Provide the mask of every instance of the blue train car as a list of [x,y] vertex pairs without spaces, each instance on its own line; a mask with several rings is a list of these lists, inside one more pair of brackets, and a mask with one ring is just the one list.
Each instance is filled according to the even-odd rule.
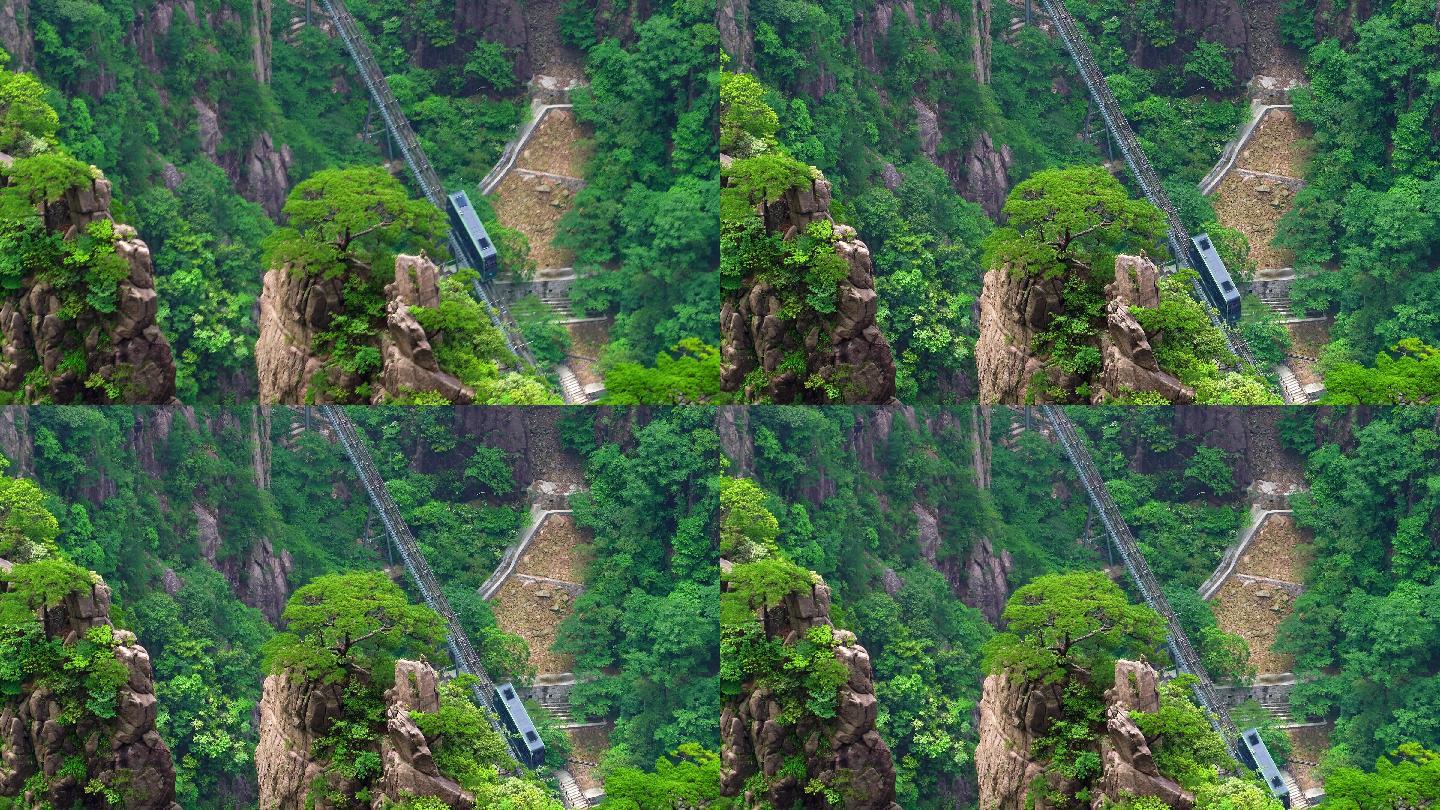
[[1191,262],[1197,272],[1211,304],[1218,310],[1227,323],[1234,325],[1239,321],[1241,313],[1241,295],[1207,233],[1201,233],[1191,239]]
[[523,703],[518,696],[512,684],[507,682],[496,686],[494,698],[494,707],[503,723],[518,743],[517,752],[524,763],[529,767],[534,768],[544,763],[546,753],[546,749]]
[[1242,733],[1242,757],[1259,772],[1272,796],[1286,808],[1290,808],[1290,793],[1278,768],[1262,739],[1257,728],[1251,728]]
[[499,272],[498,252],[464,191],[459,191],[448,195],[447,211],[451,227],[467,263],[479,272],[483,281],[489,284]]

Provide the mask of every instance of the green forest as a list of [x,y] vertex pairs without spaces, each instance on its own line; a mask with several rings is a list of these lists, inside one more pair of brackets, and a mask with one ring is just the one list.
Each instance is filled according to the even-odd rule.
[[[1093,742],[1105,732],[1104,697],[1117,657],[1167,662],[1162,619],[1144,605],[1040,411],[762,407],[747,408],[738,442],[726,445],[731,464],[720,504],[722,556],[730,562],[722,604],[722,697],[730,707],[762,688],[782,697],[783,721],[800,729],[833,720],[846,675],[833,669],[835,637],[767,641],[758,606],[786,604],[822,580],[831,590],[830,618],[868,650],[879,709],[874,724],[894,760],[895,801],[905,808],[972,807],[995,771],[982,769],[976,795],[977,746],[990,733],[980,695],[985,676],[1009,673],[1062,694],[1060,718],[1029,754],[1052,785],[1066,785],[1052,806],[1068,807],[1104,788]],[[1301,749],[1253,697],[1231,709],[1236,723],[1258,726],[1277,763],[1304,760],[1324,785],[1327,805],[1372,808],[1423,806],[1440,798],[1433,689],[1440,640],[1418,628],[1434,627],[1435,544],[1434,469],[1440,429],[1434,410],[1279,412],[1257,409],[1068,408],[1129,530],[1211,678],[1220,684],[1249,684],[1280,654],[1294,657],[1289,713],[1328,732],[1324,750]],[[1274,649],[1257,648],[1234,628],[1231,591],[1204,600],[1198,593],[1250,519],[1248,483],[1285,472],[1297,490],[1290,498],[1297,525],[1312,535],[1292,611],[1267,619]],[[1199,808],[1277,808],[1260,784],[1224,776],[1229,755],[1181,680],[1161,687],[1158,714],[1138,722],[1147,737],[1163,739],[1153,753],[1161,774],[1195,796]],[[1224,444],[1236,434],[1268,437],[1248,446],[1255,459]],[[832,773],[808,774],[817,793],[844,781]],[[774,788],[757,774],[745,790]],[[807,784],[803,757],[791,774]],[[1127,808],[1170,808],[1138,799]]]
[[1377,4],[1366,19],[1343,19],[1306,0],[1287,2],[1278,24],[1287,43],[1305,53],[1309,85],[1293,93],[1297,116],[1314,128],[1305,186],[1281,223],[1276,242],[1293,250],[1299,278],[1290,297],[1303,310],[1336,315],[1331,341],[1321,360],[1342,383],[1335,402],[1431,402],[1438,393],[1434,347],[1440,344],[1440,321],[1434,317],[1440,259],[1440,195],[1434,180],[1440,160],[1440,144],[1434,134],[1440,122],[1434,74],[1440,63],[1440,39],[1432,8],[1399,2]]
[[[1105,164],[1135,197],[1141,196],[1064,49],[1051,32],[1045,7],[931,3],[905,6],[766,2],[735,5],[722,59],[738,88],[722,105],[751,139],[721,143],[735,159],[724,171],[739,200],[722,214],[722,292],[728,296],[762,283],[780,288],[798,311],[832,312],[833,268],[802,239],[766,247],[757,243],[746,207],[771,203],[812,179],[800,168],[815,167],[834,185],[830,215],[857,230],[873,257],[879,326],[894,353],[897,394],[903,402],[954,401],[973,393],[981,279],[1006,254],[982,249],[1014,217],[1015,191],[1044,172]],[[1067,2],[1103,76],[1189,232],[1210,234],[1232,276],[1249,282],[1261,247],[1216,215],[1221,202],[1201,194],[1197,185],[1249,117],[1250,79],[1270,70],[1303,76],[1288,94],[1299,122],[1315,131],[1302,142],[1304,182],[1280,222],[1274,245],[1293,252],[1297,281],[1287,294],[1298,316],[1335,316],[1324,338],[1296,338],[1267,304],[1247,294],[1238,328],[1261,368],[1235,378],[1223,372],[1229,353],[1194,315],[1183,316],[1185,284],[1161,292],[1169,300],[1144,325],[1169,327],[1157,354],[1162,369],[1196,390],[1197,402],[1213,404],[1279,404],[1261,374],[1296,351],[1326,379],[1326,403],[1431,403],[1438,392],[1434,290],[1438,255],[1434,170],[1440,153],[1433,73],[1440,55],[1433,8],[1423,3],[1386,3],[1359,8],[1302,0],[1274,5]],[[1066,285],[1067,325],[1038,337],[1032,351],[1054,357],[1069,375],[1100,362],[1065,345],[1095,337],[1094,299],[1109,274],[1101,267],[1099,283]],[[1125,251],[1153,250],[1145,233],[1114,240]]]
[[[743,95],[752,109],[768,108],[775,153],[818,168],[834,185],[833,216],[857,229],[874,257],[879,304],[878,323],[896,355],[898,396],[904,401],[954,399],[974,377],[975,305],[988,259],[980,247],[1001,217],[962,197],[954,172],[946,174],[982,134],[1007,148],[1010,187],[1045,169],[1098,164],[1115,156],[1062,48],[1032,25],[1011,32],[1009,7],[987,16],[991,30],[981,33],[972,7],[928,3],[880,18],[876,12],[838,5],[752,4],[741,40],[753,51],[736,69],[760,84]],[[1244,269],[1248,250],[1243,235],[1223,227],[1194,186],[1244,119],[1244,107],[1226,48],[1176,29],[1164,5],[1075,3],[1069,9],[1093,38],[1091,46],[1135,132],[1190,228],[1213,233],[1229,264]],[[939,142],[922,143],[916,111],[923,108],[935,114]],[[1149,243],[1150,234],[1124,240],[1117,229],[1115,242],[1133,249]],[[1164,50],[1164,57],[1138,65],[1134,54]],[[1208,343],[1199,335],[1184,344],[1198,354]],[[774,172],[766,179],[778,191],[796,178],[787,181]],[[736,288],[739,275],[721,276],[724,290]],[[823,285],[822,270],[809,273],[811,289]],[[738,211],[724,217],[727,229],[742,219]],[[1274,331],[1259,323],[1253,340]],[[1252,393],[1228,401],[1256,402]],[[982,59],[977,40],[990,49]]]
[[[375,745],[386,729],[384,694],[394,683],[396,658],[445,661],[442,618],[425,605],[396,559],[345,455],[323,431],[325,419],[309,409],[44,408],[7,413],[9,468],[2,484],[4,538],[0,556],[13,565],[3,576],[0,693],[7,702],[44,686],[65,697],[69,724],[115,717],[115,673],[100,651],[114,639],[88,636],[77,645],[46,638],[36,610],[61,604],[80,583],[103,580],[112,589],[114,634],[130,630],[149,654],[158,702],[155,726],[173,756],[176,801],[186,808],[254,808],[262,680],[269,674],[320,684],[340,695],[341,712],[311,752],[341,807],[383,790]],[[462,410],[419,408],[358,408],[350,411],[401,514],[491,677],[526,684],[535,674],[525,638],[501,630],[489,603],[476,594],[527,521],[525,484],[540,462],[504,449],[464,424],[511,424],[510,435],[549,431],[584,470],[589,493],[575,505],[578,522],[594,531],[595,556],[585,572],[585,595],[561,632],[589,691],[574,701],[577,711],[614,725],[601,767],[607,780],[607,808],[663,808],[671,798],[713,799],[718,765],[714,686],[718,670],[713,534],[715,445],[712,410],[559,414],[551,409]],[[486,806],[556,810],[552,769],[564,766],[570,743],[537,704],[529,705],[551,757],[538,770],[515,772],[461,678],[442,685],[438,710],[415,720],[432,741],[439,770]],[[125,788],[96,779],[95,790]],[[24,788],[43,796],[43,781]]]
[[[114,185],[113,219],[135,226],[154,260],[159,325],[175,356],[177,397],[187,403],[243,402],[255,397],[256,306],[264,273],[286,254],[273,249],[295,225],[295,192],[335,171],[349,172],[358,190],[391,196],[389,173],[400,177],[402,197],[420,198],[322,5],[210,1],[182,8],[128,0],[98,3],[39,0],[18,16],[20,40],[5,72],[0,150],[19,159],[6,170],[9,202],[0,216],[11,293],[36,280],[61,288],[68,309],[113,313],[116,263],[107,252],[111,234],[94,232],[72,241],[45,232],[24,207],[57,198],[96,165]],[[714,269],[719,257],[712,222],[716,193],[714,122],[713,6],[676,7],[614,21],[593,3],[573,2],[546,24],[584,60],[587,83],[574,92],[577,115],[594,133],[584,192],[561,226],[557,242],[574,251],[584,282],[575,294],[578,309],[616,319],[600,364],[619,373],[613,402],[698,402],[715,397]],[[461,2],[361,0],[347,4],[429,160],[448,189],[467,189],[508,270],[522,278],[535,269],[524,234],[500,224],[476,188],[528,115],[529,55],[505,44],[504,31],[478,36]],[[461,277],[445,285],[446,303],[422,324],[442,337],[435,348],[441,368],[475,390],[477,402],[528,404],[555,402],[553,368],[570,343],[551,310],[525,298],[513,308],[521,333],[536,349],[539,376],[514,374],[518,364]],[[314,388],[306,395],[365,403],[380,363],[374,336],[384,328],[384,290],[391,268],[377,265],[344,289],[344,318],[312,341],[341,390]],[[369,236],[376,259],[423,246],[438,262],[449,254],[431,225],[401,218]],[[40,377],[28,381],[24,401],[46,402],[51,391]],[[134,401],[122,389],[101,401]],[[118,389],[123,382],[96,379],[91,385]]]

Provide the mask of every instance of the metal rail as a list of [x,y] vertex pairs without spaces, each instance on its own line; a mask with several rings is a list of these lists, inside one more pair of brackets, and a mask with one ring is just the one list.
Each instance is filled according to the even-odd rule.
[[319,406],[356,471],[371,503],[380,518],[392,545],[399,553],[405,566],[426,604],[443,618],[447,631],[446,642],[457,669],[478,679],[472,690],[493,729],[508,742],[507,752],[518,769],[519,763],[510,735],[489,707],[496,687],[482,666],[478,656],[391,497],[355,427],[339,405]]
[[[447,200],[442,181],[425,154],[366,42],[359,26],[341,0],[321,0],[335,26],[390,134],[426,199],[443,213],[447,212]],[[529,368],[535,368],[534,358],[514,319],[486,285],[477,279],[473,285],[474,293],[484,306],[493,324],[502,334],[510,351]],[[448,235],[451,253],[458,265],[469,267],[453,229]]]
[[[1061,0],[1040,0],[1052,19],[1063,44],[1076,66],[1091,98],[1098,108],[1104,122],[1145,197],[1163,213],[1167,223],[1167,240],[1177,267],[1193,269],[1189,258],[1190,236],[1109,87],[1078,27]],[[1214,325],[1219,328],[1236,357],[1253,366],[1256,361],[1244,339],[1233,331],[1212,305],[1199,281],[1192,279],[1192,292]]]
[[1194,695],[1225,743],[1233,759],[1241,761],[1239,750],[1240,733],[1190,641],[1138,547],[1073,424],[1061,408],[1050,404],[1041,407],[1079,478],[1125,566],[1146,604],[1164,619],[1167,629],[1167,646],[1178,670],[1196,677]]

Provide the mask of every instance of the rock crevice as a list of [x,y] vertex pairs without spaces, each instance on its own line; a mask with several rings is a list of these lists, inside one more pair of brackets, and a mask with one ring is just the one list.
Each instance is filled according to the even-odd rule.
[[350,797],[368,788],[372,796],[371,807],[377,810],[408,797],[432,797],[457,810],[472,810],[475,798],[453,780],[442,775],[434,762],[430,741],[411,717],[412,712],[435,712],[439,707],[438,674],[425,662],[399,660],[395,667],[395,685],[385,693],[384,727],[374,750],[382,762],[382,773],[371,784],[341,774],[315,755],[315,741],[325,736],[345,712],[343,686],[304,680],[286,672],[267,676],[260,706],[260,738],[255,754],[261,810],[327,810],[334,806],[327,797],[331,794]]
[[[299,272],[288,266],[271,269],[265,275],[259,305],[259,338],[255,349],[261,405],[332,402],[336,396],[370,384],[370,402],[375,405],[407,394],[436,393],[453,403],[465,404],[473,400],[474,392],[437,365],[430,337],[416,319],[410,307],[438,305],[438,267],[426,257],[402,255],[395,258],[395,281],[385,287],[386,303],[385,327],[374,336],[374,346],[382,359],[381,369],[369,375],[348,371],[328,362],[330,357],[317,351],[316,340],[344,310],[344,278]],[[369,274],[370,269],[353,262],[348,272]]]
[[1035,742],[1043,738],[1057,721],[1065,717],[1063,685],[1026,681],[1007,672],[986,677],[979,711],[980,737],[975,756],[979,785],[981,810],[1054,810],[1051,795],[1071,797],[1088,787],[1092,810],[1099,810],[1126,797],[1157,797],[1176,810],[1192,810],[1195,797],[1157,769],[1151,748],[1155,741],[1146,737],[1132,718],[1131,712],[1153,713],[1159,709],[1158,673],[1144,662],[1120,660],[1115,663],[1115,686],[1105,692],[1104,727],[1092,742],[1103,767],[1100,776],[1088,784],[1048,767],[1049,763],[1035,758]]

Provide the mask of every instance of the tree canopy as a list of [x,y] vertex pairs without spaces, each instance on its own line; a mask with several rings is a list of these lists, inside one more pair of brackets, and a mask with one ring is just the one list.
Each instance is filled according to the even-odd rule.
[[386,665],[400,652],[413,647],[432,651],[445,632],[441,618],[426,606],[411,604],[404,592],[381,571],[324,575],[297,589],[288,601],[283,615],[288,627],[266,644],[267,668],[272,674],[288,670],[300,677],[335,684],[357,675],[367,678],[384,678]]

